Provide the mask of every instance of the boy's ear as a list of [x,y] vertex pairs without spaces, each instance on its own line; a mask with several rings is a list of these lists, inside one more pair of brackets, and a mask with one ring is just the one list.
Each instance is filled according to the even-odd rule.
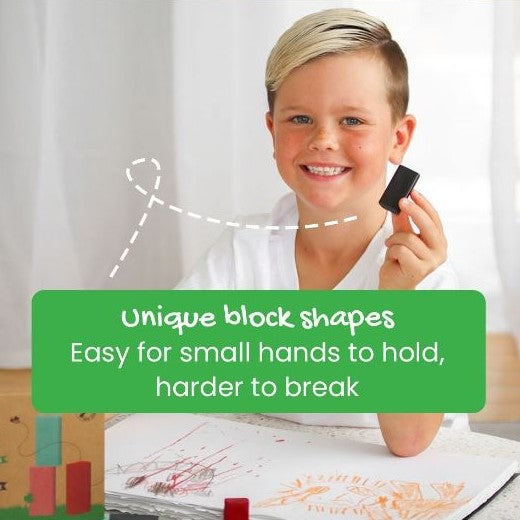
[[394,129],[394,141],[390,155],[388,160],[393,164],[397,165],[402,163],[406,151],[411,141],[416,125],[416,120],[414,116],[407,114],[397,123]]
[[274,143],[274,123],[273,118],[270,112],[266,112],[265,117],[266,125],[273,139],[273,145]]
[[273,145],[273,158],[276,158],[275,147],[274,125],[274,123],[273,118],[270,112],[268,110],[265,115],[266,125],[270,133],[271,133]]

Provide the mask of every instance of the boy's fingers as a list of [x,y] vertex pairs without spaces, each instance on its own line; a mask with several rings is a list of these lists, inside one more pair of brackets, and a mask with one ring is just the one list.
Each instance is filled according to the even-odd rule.
[[393,228],[394,232],[404,232],[413,233],[413,229],[409,218],[406,212],[402,211],[397,215],[392,213],[392,220]]
[[390,260],[396,261],[399,265],[400,270],[403,276],[413,279],[417,278],[416,274],[417,270],[417,266],[420,261],[417,257],[408,247],[401,245],[393,245],[388,248],[386,257]]
[[444,246],[444,236],[441,229],[437,226],[428,213],[420,206],[407,199],[401,199],[400,206],[412,219],[420,231],[420,236],[429,248],[438,248]]
[[437,227],[442,231],[443,229],[442,223],[438,213],[433,206],[424,195],[423,195],[416,190],[412,190],[411,195],[412,200],[418,205],[423,208],[430,217],[434,222]]
[[424,242],[416,235],[412,233],[398,232],[390,236],[385,242],[386,246],[389,248],[395,245],[401,245],[409,248],[419,259],[424,260],[428,260],[431,255],[430,251]]

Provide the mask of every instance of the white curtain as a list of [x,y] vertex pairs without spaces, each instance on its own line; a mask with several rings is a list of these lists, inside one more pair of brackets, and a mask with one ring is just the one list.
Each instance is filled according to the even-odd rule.
[[[189,216],[187,212],[227,220],[244,213],[267,212],[286,189],[278,177],[263,116],[267,108],[263,77],[267,55],[280,34],[302,15],[321,9],[340,6],[361,8],[385,21],[409,58],[411,94],[410,111],[418,117],[419,126],[406,162],[422,173],[419,187],[437,206],[447,229],[451,255],[465,287],[483,290],[488,300],[488,330],[507,330],[520,321],[518,273],[518,227],[507,229],[512,220],[495,212],[512,193],[511,187],[497,190],[497,174],[514,171],[514,156],[499,149],[505,142],[518,143],[497,113],[513,116],[513,95],[496,89],[508,87],[506,77],[499,88],[492,73],[510,51],[492,40],[507,25],[510,31],[518,31],[518,14],[512,2],[483,2],[349,1],[181,0],[177,1],[103,0],[72,2],[66,0],[0,0],[0,262],[0,367],[28,366],[30,362],[30,300],[35,291],[44,288],[171,288],[222,231],[222,226]],[[135,189],[135,183],[151,192],[157,171],[149,161],[131,166],[133,159],[156,158],[161,164],[161,183],[157,195],[167,204],[146,209],[147,198]],[[183,215],[168,208],[169,204],[184,210]],[[133,244],[129,244],[135,230],[141,231]],[[144,212],[149,213],[145,224],[139,227]],[[129,167],[134,187],[124,173]]]
[[[30,365],[30,303],[35,291],[45,288],[169,288],[180,271],[177,221],[155,206],[117,275],[110,279],[109,274],[122,255],[148,201],[132,187],[125,176],[125,170],[133,159],[157,157],[160,161],[163,175],[159,193],[165,198],[175,199],[175,184],[172,169],[173,116],[172,57],[172,7],[169,2],[113,1],[97,0],[86,2],[23,0],[0,0],[0,7],[0,230],[0,367],[21,367]],[[133,166],[132,173],[143,187],[153,184],[155,169],[151,163]]]
[[519,2],[497,2],[495,9],[493,96],[490,173],[491,177],[493,216],[493,226],[496,249],[497,261],[504,290],[504,306],[506,315],[520,348],[520,6]]

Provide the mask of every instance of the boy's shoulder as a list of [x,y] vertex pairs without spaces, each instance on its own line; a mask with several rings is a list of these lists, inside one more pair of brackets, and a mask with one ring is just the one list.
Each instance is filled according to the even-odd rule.
[[[278,274],[271,269],[273,256],[277,258],[276,266],[284,262],[283,246],[290,241],[295,231],[286,231],[285,226],[296,224],[298,219],[294,192],[280,198],[270,213],[245,215],[239,216],[226,223],[226,228],[219,238],[196,264],[192,272],[179,283],[176,288],[184,289],[260,289],[279,288],[280,280]],[[287,283],[291,289],[294,283],[292,279]]]

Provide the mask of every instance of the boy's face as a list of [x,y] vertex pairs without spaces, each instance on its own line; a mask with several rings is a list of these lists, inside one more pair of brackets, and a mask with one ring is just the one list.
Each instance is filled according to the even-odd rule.
[[392,122],[392,111],[387,99],[386,74],[383,62],[372,54],[358,52],[322,57],[293,70],[276,91],[274,114],[266,113],[266,123],[272,135],[278,169],[284,181],[296,194],[299,200],[315,209],[357,211],[370,208],[376,204],[384,189],[387,162],[400,163],[415,127],[415,121],[411,115],[397,122]]

